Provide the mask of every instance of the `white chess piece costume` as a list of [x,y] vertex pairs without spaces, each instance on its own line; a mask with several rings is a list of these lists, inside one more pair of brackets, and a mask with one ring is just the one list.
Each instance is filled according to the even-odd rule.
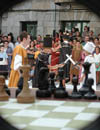
[[[87,44],[82,48],[90,54],[86,56],[84,62],[88,62],[91,63],[90,70],[90,74],[88,76],[89,78],[93,78],[94,80],[94,85],[92,87],[95,91],[96,89],[96,73],[95,60],[92,54],[93,53],[95,49],[95,45],[91,42],[87,42],[89,43],[85,43]],[[82,82],[79,84],[82,86],[84,82],[85,78],[84,78]],[[84,69],[82,66],[82,76],[84,72]]]

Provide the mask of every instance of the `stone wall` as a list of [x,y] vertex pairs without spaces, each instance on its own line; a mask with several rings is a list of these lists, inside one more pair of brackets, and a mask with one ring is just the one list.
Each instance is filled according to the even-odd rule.
[[[85,20],[90,21],[90,25],[91,29],[92,29],[98,33],[100,32],[100,26],[99,28],[100,22],[100,18],[95,14],[82,5],[80,5],[77,3],[71,1],[71,8],[70,9],[66,8],[66,4],[67,5],[70,4],[69,2],[63,5],[65,5],[65,6],[60,6],[56,5],[56,13],[55,12],[55,0],[25,0],[27,1],[20,3],[22,4],[18,4],[8,11],[7,13],[3,14],[2,19],[1,30],[2,28],[2,33],[6,34],[5,35],[9,33],[9,32],[13,32],[14,36],[17,37],[21,31],[21,21],[37,21],[38,25],[37,26],[37,35],[39,34],[43,36],[47,34],[52,34],[53,30],[55,29],[58,31],[60,28],[60,21],[75,20],[83,21]],[[55,15],[55,13],[56,14],[56,18]]]

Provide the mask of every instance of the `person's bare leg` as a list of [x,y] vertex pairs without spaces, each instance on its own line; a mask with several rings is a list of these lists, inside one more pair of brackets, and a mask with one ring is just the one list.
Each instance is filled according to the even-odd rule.
[[72,83],[72,80],[73,76],[74,75],[70,74],[70,83]]
[[63,79],[62,84],[63,82],[63,86],[65,89],[65,79]]
[[97,71],[96,74],[96,84],[100,83],[99,82],[99,71]]

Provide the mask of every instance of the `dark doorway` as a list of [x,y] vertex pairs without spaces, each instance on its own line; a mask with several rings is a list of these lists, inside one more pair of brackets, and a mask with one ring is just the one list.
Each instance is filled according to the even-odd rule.
[[31,21],[33,22],[27,21],[23,22],[21,22],[22,27],[22,31],[26,31],[35,39],[37,35],[37,21]]

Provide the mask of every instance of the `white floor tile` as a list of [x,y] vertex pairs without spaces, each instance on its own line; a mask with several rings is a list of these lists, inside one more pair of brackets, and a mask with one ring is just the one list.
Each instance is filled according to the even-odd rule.
[[42,105],[55,106],[59,106],[65,103],[65,101],[53,101],[47,100],[43,100],[37,103],[34,104],[38,105]]
[[2,102],[5,103],[14,103],[15,102],[16,104],[17,100],[13,98],[9,98],[9,100],[7,101],[0,101],[1,104]]
[[15,98],[9,98],[9,102],[17,102],[17,99]]
[[94,103],[90,103],[88,106],[88,108],[100,108],[100,103],[98,102],[92,102]]
[[8,103],[8,104],[1,106],[1,108],[12,109],[24,109],[32,106],[32,104],[24,104],[12,103]]
[[5,118],[9,117],[9,115],[2,115],[3,118]]
[[79,129],[71,128],[63,128],[60,130],[77,130]]
[[30,117],[37,117],[38,118],[43,116],[47,114],[49,111],[47,111],[39,110],[41,111],[37,110],[23,110],[18,112],[17,112],[12,115],[13,116],[17,116]]
[[50,127],[54,127],[61,128],[68,124],[70,121],[71,120],[63,119],[59,119],[45,118],[42,118],[38,119],[34,121],[31,123],[29,124],[33,126],[37,126]]
[[89,121],[95,120],[98,116],[98,114],[85,113],[81,113],[77,115],[74,119],[75,120],[83,120],[86,121],[84,120]]
[[13,126],[19,129],[23,129],[28,125],[24,124],[17,124],[13,125]]
[[85,108],[86,107],[76,107],[72,106],[74,107],[70,106],[65,106],[67,107],[63,106],[60,106],[56,108],[52,111],[55,112],[67,112],[78,113],[82,112]]

